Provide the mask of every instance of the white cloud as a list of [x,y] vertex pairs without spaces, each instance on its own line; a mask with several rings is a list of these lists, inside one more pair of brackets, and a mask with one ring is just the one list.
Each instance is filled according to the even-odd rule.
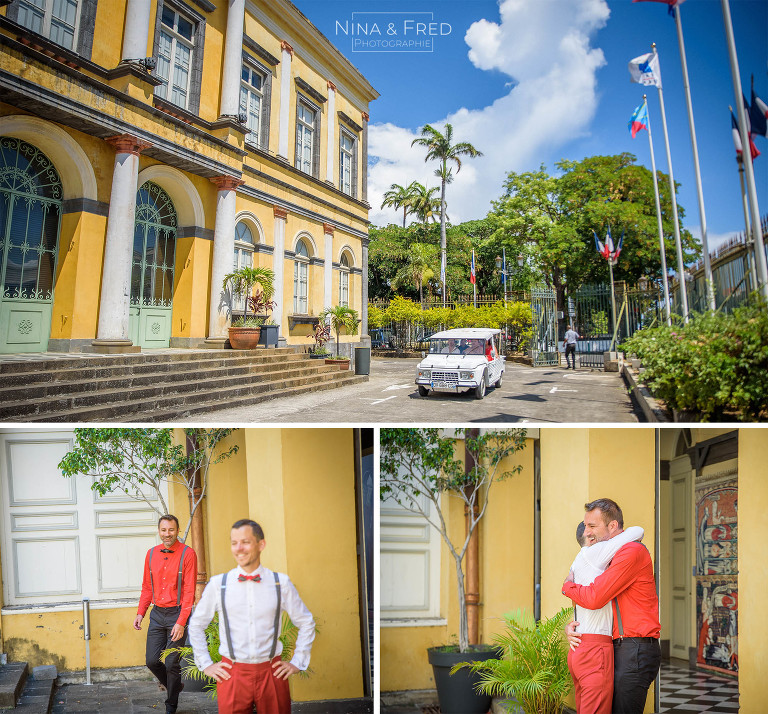
[[[441,129],[447,123],[453,124],[455,141],[468,141],[485,154],[482,158],[466,160],[447,191],[448,212],[454,222],[483,217],[490,206],[490,201],[500,195],[506,172],[536,169],[554,150],[586,132],[598,106],[596,72],[605,62],[602,50],[590,47],[590,38],[607,22],[609,11],[605,0],[499,0],[500,23],[482,19],[472,24],[465,35],[469,59],[478,69],[504,72],[511,80],[509,92],[481,110],[460,108],[445,118],[424,117],[424,121]],[[390,124],[372,124],[369,133],[369,155],[378,161],[369,171],[369,199],[372,206],[371,219],[376,225],[398,220],[396,211],[379,209],[383,194],[392,183],[406,184],[413,180],[433,186],[439,183],[433,174],[436,163],[424,164],[424,149],[409,146],[418,133]]]

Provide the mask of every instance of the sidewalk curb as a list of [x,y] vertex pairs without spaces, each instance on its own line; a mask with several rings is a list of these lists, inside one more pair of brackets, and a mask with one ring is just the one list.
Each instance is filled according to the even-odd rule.
[[657,401],[651,395],[648,389],[642,382],[638,382],[633,371],[630,366],[624,363],[622,367],[621,372],[633,402],[641,409],[648,422],[655,423],[661,422],[666,423],[670,421],[666,414]]

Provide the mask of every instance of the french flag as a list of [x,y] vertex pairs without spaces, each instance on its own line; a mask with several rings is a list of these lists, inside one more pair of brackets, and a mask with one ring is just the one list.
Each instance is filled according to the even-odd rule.
[[640,2],[647,1],[660,2],[669,5],[669,14],[674,17],[674,8],[678,5],[682,4],[683,0],[631,0],[634,2]]
[[631,133],[632,138],[635,138],[638,132],[643,129],[648,130],[648,119],[647,104],[645,101],[635,109],[628,124],[628,127]]
[[751,124],[753,134],[764,136],[768,136],[768,105],[755,94],[753,86],[751,92],[751,105],[749,108],[749,113]]
[[475,285],[476,279],[475,256],[474,248],[472,252],[471,265],[470,282]]
[[[733,140],[737,155],[737,157],[742,158],[743,150],[738,124],[733,112],[731,112]],[[751,157],[753,161],[761,154],[752,140],[752,135],[748,133],[750,146]]]

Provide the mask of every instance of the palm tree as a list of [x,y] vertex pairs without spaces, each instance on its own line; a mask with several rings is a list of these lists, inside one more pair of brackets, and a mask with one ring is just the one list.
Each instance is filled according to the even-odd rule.
[[441,276],[443,300],[444,306],[446,301],[445,267],[446,263],[446,207],[445,194],[446,184],[452,180],[451,170],[448,166],[449,162],[455,163],[457,174],[461,167],[461,156],[468,156],[472,158],[482,156],[481,152],[468,142],[460,142],[453,144],[453,128],[451,124],[446,124],[444,134],[428,124],[421,129],[421,137],[412,140],[412,146],[417,144],[427,148],[425,161],[432,160],[440,161],[440,165],[436,173],[441,179],[441,198],[440,202],[441,214]]
[[437,246],[423,243],[413,243],[409,247],[406,259],[406,264],[400,269],[392,280],[392,287],[396,289],[403,285],[417,285],[419,292],[420,302],[423,306],[423,286],[436,275],[433,267],[437,257]]
[[413,181],[407,187],[397,184],[392,184],[389,191],[385,192],[381,208],[390,206],[396,209],[403,208],[403,226],[405,229],[407,215],[411,210],[412,201],[414,194],[417,182]]
[[336,306],[326,308],[320,313],[319,318],[321,322],[330,321],[330,325],[336,335],[336,356],[339,357],[339,333],[344,328],[348,334],[352,335],[357,334],[357,329],[360,322],[357,311],[347,306],[341,305],[334,305]]
[[412,210],[425,225],[429,218],[436,222],[435,214],[439,211],[440,204],[439,200],[435,193],[439,191],[439,187],[428,188],[418,182],[414,182],[415,188],[411,202]]

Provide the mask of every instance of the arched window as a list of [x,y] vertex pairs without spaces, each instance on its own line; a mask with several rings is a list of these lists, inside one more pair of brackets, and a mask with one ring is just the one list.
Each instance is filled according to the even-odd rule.
[[349,289],[350,263],[348,255],[346,252],[341,255],[340,264],[339,293],[339,304],[343,306],[349,306]]
[[[249,227],[243,220],[236,224],[233,270],[237,270],[243,267],[253,267],[254,242],[253,233]],[[243,311],[245,306],[245,300],[244,296],[240,295],[234,298],[233,305],[233,310],[238,311]]]
[[308,314],[308,280],[309,250],[306,243],[303,239],[299,239],[296,244],[295,250],[294,273],[294,314]]

